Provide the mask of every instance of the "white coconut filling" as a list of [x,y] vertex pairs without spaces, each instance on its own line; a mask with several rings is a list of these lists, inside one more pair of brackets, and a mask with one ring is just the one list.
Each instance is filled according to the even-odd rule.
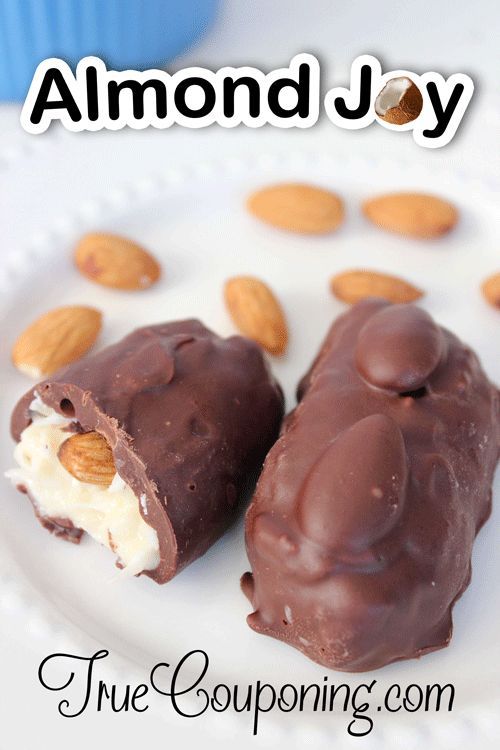
[[7,472],[6,476],[15,484],[26,487],[41,516],[68,519],[77,528],[82,529],[96,540],[114,551],[123,567],[123,572],[132,575],[156,568],[160,560],[157,532],[145,522],[139,511],[139,503],[145,508],[145,495],[138,498],[117,473],[109,487],[102,487],[80,481],[67,472],[57,457],[59,447],[70,436],[64,430],[73,420],[61,416],[44,404],[36,397],[30,408],[32,423],[22,432],[21,439],[14,451],[14,457],[18,467]]
[[410,79],[403,77],[399,77],[390,80],[381,91],[377,97],[375,103],[375,107],[376,113],[380,116],[385,116],[388,110],[398,106],[407,90],[408,90],[413,83]]

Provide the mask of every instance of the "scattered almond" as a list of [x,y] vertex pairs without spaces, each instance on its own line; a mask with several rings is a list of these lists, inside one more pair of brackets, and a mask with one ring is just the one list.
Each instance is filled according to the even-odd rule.
[[349,304],[353,304],[368,297],[380,297],[395,303],[410,303],[424,296],[422,291],[399,277],[368,270],[349,270],[336,275],[330,281],[331,290],[336,297]]
[[148,288],[156,282],[160,276],[161,272],[160,266],[153,256],[137,244],[121,236],[105,233],[91,233],[82,237],[75,250],[75,263],[82,274],[91,280],[105,286],[125,290],[139,290]]
[[489,276],[483,283],[481,287],[485,299],[493,306],[500,309],[500,272]]
[[54,309],[41,316],[22,333],[14,345],[12,352],[12,361],[19,370],[37,379],[48,376],[64,366],[76,361],[86,353],[94,343],[101,329],[102,315],[98,310],[85,306],[66,306]]
[[238,276],[226,281],[224,289],[225,301],[230,314],[235,324],[243,334],[256,341],[272,354],[279,355],[286,350],[288,338],[287,325],[283,311],[277,299],[269,287],[262,281],[257,278],[248,276]]
[[281,229],[293,232],[309,234],[322,234],[331,232],[337,229],[342,222],[344,215],[343,202],[339,196],[328,190],[308,185],[295,183],[284,183],[262,189],[252,194],[247,201],[248,210],[259,219]]
[[58,453],[58,459],[65,469],[74,477],[80,481],[107,488],[112,482],[116,472],[112,451],[106,439],[100,434],[94,431],[92,432],[75,434],[61,444]]
[[441,236],[451,230],[458,221],[458,213],[455,207],[447,201],[431,195],[420,193],[401,192],[383,195],[365,202],[363,206],[363,212],[368,219],[378,226],[386,230],[421,239],[429,239]]

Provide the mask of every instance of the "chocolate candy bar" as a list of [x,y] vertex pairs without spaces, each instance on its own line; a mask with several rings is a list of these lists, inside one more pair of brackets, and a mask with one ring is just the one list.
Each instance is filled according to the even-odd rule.
[[297,408],[286,418],[281,436],[269,453],[246,519],[246,544],[253,573],[244,575],[241,583],[255,610],[247,619],[253,630],[285,641],[326,667],[349,671],[370,670],[400,659],[416,657],[448,645],[452,631],[451,609],[470,581],[472,542],[491,510],[491,483],[499,452],[499,401],[497,389],[488,381],[474,353],[450,332],[438,326],[426,312],[412,305],[393,305],[374,299],[357,304],[333,325],[313,365],[299,386]]
[[[283,393],[272,377],[257,344],[238,336],[223,340],[194,319],[140,328],[116,344],[70,366],[29,391],[16,406],[12,419],[12,433],[18,444],[14,453],[19,467],[7,473],[19,489],[29,495],[41,524],[59,536],[77,543],[84,531],[115,551],[119,566],[132,575],[143,573],[164,584],[189,563],[203,555],[233,520],[243,485],[262,460],[277,435],[283,412]],[[91,437],[66,451],[63,465],[62,446],[79,434]],[[107,469],[102,468],[100,441],[109,454]]]

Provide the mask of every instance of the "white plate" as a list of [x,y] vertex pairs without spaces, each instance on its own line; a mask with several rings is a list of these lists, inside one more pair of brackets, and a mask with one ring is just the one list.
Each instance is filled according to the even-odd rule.
[[[498,269],[497,197],[493,187],[467,175],[427,171],[401,163],[337,157],[308,152],[211,163],[147,178],[109,193],[105,201],[75,205],[74,213],[37,236],[31,246],[0,261],[0,293],[3,330],[0,346],[1,381],[2,469],[10,468],[12,445],[6,434],[11,407],[30,384],[9,364],[9,351],[15,337],[33,317],[59,303],[90,303],[105,311],[105,327],[100,346],[116,340],[137,325],[195,315],[223,336],[235,332],[224,308],[221,289],[226,277],[239,273],[256,274],[268,281],[282,300],[290,322],[291,344],[285,359],[272,362],[275,373],[284,386],[290,409],[297,380],[309,365],[327,328],[344,307],[329,294],[328,278],[341,269],[363,266],[400,274],[428,292],[422,305],[475,348],[491,378],[500,382],[498,347],[499,313],[487,307],[478,290],[482,278]],[[130,670],[139,670],[143,680],[154,663],[167,660],[172,664],[194,647],[206,650],[212,662],[206,683],[246,684],[262,680],[276,684],[322,682],[327,671],[280,642],[253,633],[244,621],[251,608],[239,589],[239,576],[248,568],[240,522],[202,558],[164,588],[145,578],[125,580],[114,573],[112,554],[86,538],[78,548],[52,538],[38,525],[28,501],[4,484],[2,494],[0,536],[2,551],[3,589],[24,596],[38,625],[57,635],[58,649],[66,636],[80,652],[90,654],[97,642],[102,644]],[[456,717],[460,717],[459,736],[487,737],[500,700],[498,621],[500,617],[500,547],[497,542],[500,520],[497,502],[492,517],[479,536],[474,550],[472,583],[454,610],[455,633],[450,647],[415,661],[402,662],[363,676],[328,673],[329,681],[354,685],[377,678],[380,696],[387,685],[454,683],[457,699],[452,714],[386,714],[372,709],[375,726],[371,741],[388,742],[397,735],[408,743],[451,741],[457,731]],[[256,223],[244,210],[245,196],[256,186],[287,179],[306,180],[339,190],[347,201],[346,221],[338,233],[319,239],[289,235]],[[95,286],[78,276],[71,263],[71,248],[78,235],[92,229],[114,230],[143,242],[162,262],[165,276],[156,287],[144,293],[121,293]],[[463,213],[459,228],[443,240],[428,243],[406,240],[377,231],[360,217],[359,204],[364,197],[390,189],[429,189],[456,202]],[[341,745],[350,715],[273,712],[261,718],[261,732],[272,731],[274,739],[314,737],[315,747]],[[250,736],[251,720],[247,714],[213,716],[214,726],[231,720]]]

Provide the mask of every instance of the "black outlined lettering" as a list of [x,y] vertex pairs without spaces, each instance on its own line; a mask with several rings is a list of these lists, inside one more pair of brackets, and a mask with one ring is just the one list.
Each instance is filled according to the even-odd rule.
[[371,103],[372,71],[371,66],[365,64],[361,66],[360,71],[359,98],[357,106],[352,110],[348,107],[344,96],[337,96],[334,100],[334,105],[340,117],[349,120],[358,120],[367,115],[370,109]]
[[108,109],[111,120],[118,120],[120,116],[120,96],[122,92],[128,90],[132,98],[133,117],[138,120],[145,118],[145,99],[146,91],[150,88],[154,90],[155,98],[156,116],[162,118],[166,117],[167,113],[167,99],[165,85],[160,81],[152,79],[143,83],[130,79],[119,82],[111,80],[108,84]]
[[237,79],[229,77],[224,78],[223,83],[223,106],[224,116],[228,118],[234,117],[235,113],[235,100],[237,87],[246,86],[248,91],[248,110],[251,117],[255,118],[259,117],[261,108],[260,105],[260,87],[258,81],[254,78],[250,76],[243,76]]
[[[175,90],[174,97],[175,105],[179,113],[184,117],[200,118],[205,117],[211,113],[215,106],[216,100],[216,95],[213,85],[208,81],[203,78],[199,77],[187,78],[180,82]],[[194,109],[187,106],[186,99],[187,91],[192,85],[203,89],[204,101],[201,107]]]
[[[289,118],[297,115],[302,118],[307,118],[309,114],[310,82],[310,72],[309,67],[305,64],[300,64],[298,74],[298,82],[290,78],[284,78],[276,80],[269,86],[268,99],[269,107],[276,117],[285,118]],[[291,88],[297,93],[297,103],[289,109],[282,106],[280,102],[280,93],[286,88]]]
[[[36,99],[33,106],[29,120],[34,125],[38,125],[41,121],[44,113],[48,110],[64,110],[74,123],[82,121],[82,115],[69,87],[63,72],[56,68],[49,68],[45,73],[41,82]],[[53,84],[60,95],[60,99],[48,101]]]
[[434,110],[436,117],[436,125],[433,130],[427,129],[423,131],[423,135],[428,138],[436,138],[440,137],[444,134],[453,115],[457,107],[461,97],[464,92],[464,86],[462,82],[456,84],[445,108],[443,107],[436,83],[430,80],[426,86],[428,96]]
[[[292,58],[288,67],[265,73],[251,66],[224,67],[215,72],[201,67],[186,68],[171,75],[162,70],[134,71],[109,71],[103,61],[93,56],[81,59],[74,73],[63,60],[52,58],[39,63],[21,113],[21,124],[28,133],[39,134],[47,130],[53,120],[60,120],[64,127],[74,132],[153,127],[164,130],[176,124],[189,128],[203,128],[215,124],[228,128],[243,125],[254,128],[269,124],[281,128],[310,128],[317,122],[320,112],[320,66],[316,57],[303,52]],[[457,73],[446,79],[434,71],[418,75],[409,71],[397,70],[382,74],[380,62],[373,56],[361,55],[352,62],[349,87],[334,87],[324,95],[324,112],[332,124],[345,129],[362,129],[375,122],[387,129],[400,132],[411,131],[417,145],[432,148],[442,147],[452,140],[473,95],[474,84],[468,75]],[[423,105],[419,116],[403,125],[387,122],[375,113],[375,99],[390,78],[409,77],[422,93]],[[52,88],[56,88],[59,98],[50,97]]]

